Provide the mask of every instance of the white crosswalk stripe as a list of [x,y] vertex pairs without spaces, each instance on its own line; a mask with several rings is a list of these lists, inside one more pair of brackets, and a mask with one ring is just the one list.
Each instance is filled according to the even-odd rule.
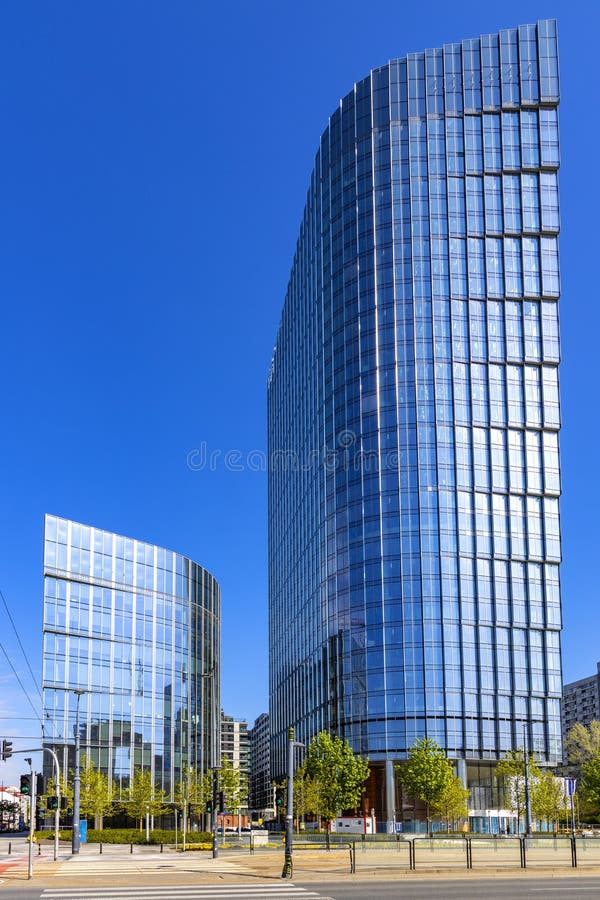
[[230,898],[234,900],[269,900],[312,900],[331,900],[325,896],[290,883],[278,884],[235,885],[169,886],[154,888],[150,887],[72,888],[45,889],[41,895],[42,900],[138,900],[168,900],[226,900]]
[[129,856],[97,859],[83,858],[65,860],[54,874],[55,877],[71,877],[85,872],[86,875],[111,875],[145,873],[152,872],[153,876],[168,875],[184,868],[186,872],[207,872],[216,871],[236,874],[243,874],[249,870],[239,862],[222,859],[214,860],[210,858],[177,858],[169,862],[165,856],[156,856],[144,855],[136,858]]

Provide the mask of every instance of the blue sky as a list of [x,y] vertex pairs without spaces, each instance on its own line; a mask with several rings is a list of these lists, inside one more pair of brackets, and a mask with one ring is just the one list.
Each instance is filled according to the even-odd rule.
[[[199,561],[220,579],[223,601],[223,706],[228,713],[252,720],[267,707],[266,477],[264,472],[228,470],[221,455],[212,470],[189,468],[195,450],[248,453],[265,450],[265,383],[310,174],[320,134],[341,96],[372,68],[396,56],[548,16],[559,18],[562,90],[562,396],[564,672],[567,681],[592,673],[600,656],[600,612],[595,563],[600,549],[598,462],[597,361],[600,318],[597,289],[599,182],[582,177],[598,160],[597,6],[589,3],[482,2],[406,4],[384,0],[321,0],[212,3],[128,0],[20,2],[0,6],[0,295],[2,304],[0,362],[0,583],[35,670],[39,673],[41,652],[41,546],[43,513],[47,511],[172,548]],[[0,654],[0,735],[13,734],[15,746],[28,744],[39,731],[6,660]],[[23,682],[32,685],[1,606],[0,633]],[[10,781],[22,766],[14,762],[0,767],[0,780]]]

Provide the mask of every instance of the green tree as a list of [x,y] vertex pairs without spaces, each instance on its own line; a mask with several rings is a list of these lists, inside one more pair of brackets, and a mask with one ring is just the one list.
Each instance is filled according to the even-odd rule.
[[193,767],[188,765],[184,770],[183,779],[175,784],[174,795],[174,806],[181,811],[184,834],[187,832],[191,816],[199,816],[206,811],[207,802],[212,796],[212,776],[210,772],[201,773]]
[[565,748],[569,764],[574,769],[580,771],[582,766],[600,754],[600,721],[594,720],[587,726],[577,722],[569,732],[565,742]]
[[127,800],[119,804],[123,811],[132,818],[139,820],[139,829],[142,830],[144,817],[148,813],[151,817],[162,815],[169,811],[168,802],[165,792],[155,786],[150,770],[135,768],[129,788]]
[[453,774],[439,798],[431,803],[431,811],[433,816],[442,818],[446,820],[447,830],[449,833],[451,823],[455,824],[456,820],[463,819],[468,817],[468,800],[471,792],[464,786],[460,778]]
[[537,819],[545,820],[549,828],[551,823],[557,822],[562,818],[566,818],[568,814],[563,782],[557,778],[548,770],[532,779],[531,788],[531,805],[533,817]]
[[111,814],[113,810],[113,797],[112,790],[109,785],[107,776],[97,770],[91,760],[87,760],[80,770],[80,816],[85,819],[94,816],[96,820],[95,827],[102,827],[102,821],[103,817]]
[[[501,783],[502,802],[504,807],[516,812],[518,823],[525,810],[526,799],[525,794],[525,779],[524,754],[522,749],[514,749],[507,752],[505,756],[498,763],[496,767],[496,775]],[[540,776],[540,771],[533,756],[528,757],[528,770],[530,785]]]
[[317,815],[320,809],[321,803],[319,782],[317,781],[307,773],[305,764],[304,763],[297,767],[294,777],[294,815],[298,821],[307,814],[312,814]]
[[584,800],[591,804],[596,808],[600,808],[600,752],[582,764],[582,793]]
[[415,742],[411,748],[406,762],[396,767],[399,781],[408,795],[422,801],[426,808],[427,832],[431,833],[432,807],[438,809],[443,797],[451,788],[452,782],[455,777],[451,763],[447,759],[444,751],[435,740],[424,738]]
[[0,823],[4,824],[6,822],[11,823],[17,821],[18,814],[20,809],[18,802],[4,799],[0,801]]
[[229,758],[223,757],[221,761],[221,768],[218,776],[219,790],[223,792],[224,798],[225,808],[233,813],[242,807],[247,806],[248,790],[248,780],[246,776],[239,768],[234,766]]
[[318,803],[318,814],[326,819],[329,834],[332,819],[341,812],[350,809],[354,810],[360,805],[365,783],[369,775],[368,761],[355,754],[347,741],[323,731],[313,738],[307,751],[304,766],[305,775],[311,780],[311,790],[316,792],[313,796],[312,805]]
[[[114,807],[114,799],[112,790],[109,785],[107,776],[97,770],[92,761],[84,758],[80,767],[80,814],[83,819],[94,817],[96,827],[101,829],[103,817],[112,814]],[[69,769],[69,777],[67,781],[62,779],[60,785],[61,797],[65,799],[68,808],[72,810],[73,804],[73,785],[74,771]],[[47,791],[43,798],[44,807],[48,810],[48,800],[56,795],[54,778],[48,778]]]

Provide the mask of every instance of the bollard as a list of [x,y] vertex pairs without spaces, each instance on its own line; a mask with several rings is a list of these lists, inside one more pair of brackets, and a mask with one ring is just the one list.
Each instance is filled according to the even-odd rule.
[[161,842],[160,847],[160,853],[163,853],[163,842]]
[[521,868],[526,869],[526,837],[519,837],[520,845]]
[[130,854],[133,854],[133,843],[131,843],[130,846]]
[[99,847],[99,854],[102,855],[103,853],[103,846],[102,842],[100,842]]
[[409,840],[409,870],[414,871],[416,870],[415,845],[415,839],[411,839],[413,840]]
[[465,838],[466,846],[466,865],[467,869],[473,869],[472,860],[472,838]]
[[38,843],[38,856],[41,856],[41,845],[42,844]]
[[9,841],[8,848],[8,855],[11,855],[12,847],[12,843],[13,842]]

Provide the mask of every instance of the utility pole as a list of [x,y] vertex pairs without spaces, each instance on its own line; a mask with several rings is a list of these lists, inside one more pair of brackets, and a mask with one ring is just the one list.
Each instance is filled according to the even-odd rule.
[[73,788],[73,812],[72,835],[72,854],[78,854],[80,851],[80,737],[79,724],[80,702],[81,695],[86,691],[79,689],[73,691],[77,697],[76,706],[75,741],[75,758]]
[[293,875],[293,790],[294,768],[294,746],[305,747],[303,743],[294,740],[294,727],[288,728],[288,760],[287,783],[287,810],[285,826],[285,854],[284,865],[282,873],[282,878],[291,878]]
[[24,758],[30,768],[30,786],[29,832],[28,865],[28,881],[33,877],[33,844],[35,829],[35,813],[36,773],[32,768],[32,758]]
[[217,801],[218,795],[218,769],[216,765],[213,769],[212,794],[213,809],[212,812],[212,858],[214,859],[218,858],[218,805]]
[[575,838],[576,834],[575,820],[574,799],[577,783],[576,779],[572,778],[567,778],[567,790],[570,800],[571,822],[571,828],[572,838]]
[[52,755],[55,773],[55,796],[54,801],[55,805],[54,814],[54,861],[58,860],[59,840],[60,814],[60,769],[56,753],[50,748],[45,747],[42,749]]
[[526,723],[524,723],[523,731],[524,733],[524,746],[523,750],[524,758],[524,778],[525,800],[525,834],[527,837],[531,836],[532,829],[531,824],[531,801],[529,779],[529,766],[528,751],[527,728]]

